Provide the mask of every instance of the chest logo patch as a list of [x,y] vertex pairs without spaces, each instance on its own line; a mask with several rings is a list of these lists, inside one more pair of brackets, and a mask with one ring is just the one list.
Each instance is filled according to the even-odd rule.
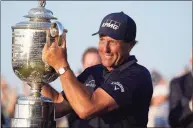
[[111,85],[114,85],[114,91],[121,90],[121,92],[125,92],[125,91],[122,84],[119,82],[111,82]]
[[86,86],[88,86],[94,88],[95,88],[96,84],[95,85],[95,80],[90,80],[87,84],[86,82]]

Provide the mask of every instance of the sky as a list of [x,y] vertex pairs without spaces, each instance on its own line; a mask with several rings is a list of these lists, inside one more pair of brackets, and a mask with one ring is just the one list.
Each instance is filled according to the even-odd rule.
[[[98,36],[90,36],[94,33],[98,31],[100,23],[105,16],[110,13],[122,11],[134,19],[137,25],[137,34],[136,39],[138,42],[131,52],[138,59],[138,63],[147,67],[150,71],[154,69],[158,70],[167,80],[169,80],[178,73],[183,70],[184,66],[189,65],[189,60],[192,48],[192,1],[118,1],[47,1],[45,8],[51,10],[54,16],[58,18],[58,21],[63,24],[64,28],[68,29],[67,38],[68,59],[71,69],[75,72],[82,68],[81,65],[81,56],[85,49],[90,46],[98,46]],[[13,73],[11,61],[12,55],[12,31],[11,27],[22,21],[29,21],[29,19],[22,16],[29,14],[28,11],[32,8],[37,7],[38,3],[37,1],[1,1],[1,74],[7,81],[10,86],[18,88],[21,92],[22,81]],[[56,90],[61,91],[61,87],[59,79],[58,79],[51,83],[50,83]]]

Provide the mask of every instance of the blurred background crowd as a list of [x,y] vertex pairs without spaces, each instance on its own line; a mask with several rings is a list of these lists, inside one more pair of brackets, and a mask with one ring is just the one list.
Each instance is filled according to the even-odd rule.
[[[104,15],[117,11],[117,12],[122,11],[131,16],[136,21],[138,29],[137,32],[137,39],[140,43],[133,50],[138,60],[138,62],[148,68],[151,74],[154,90],[151,104],[149,110],[149,118],[148,127],[175,127],[180,126],[185,127],[189,125],[193,122],[192,105],[192,95],[193,91],[192,74],[192,1],[47,1],[46,8],[51,10],[61,23],[69,30],[68,35],[68,57],[71,67],[76,75],[77,76],[87,67],[100,63],[100,58],[96,49],[98,37],[94,37],[90,35],[97,30]],[[29,19],[23,17],[32,8],[37,7],[37,1],[1,1],[1,83],[1,126],[6,127],[10,127],[10,119],[14,116],[15,106],[19,97],[30,95],[30,88],[26,83],[22,83],[17,77],[12,70],[11,59],[12,49],[12,33],[11,26],[22,21],[28,21]],[[67,127],[72,128],[68,117],[65,116],[56,120],[58,127]],[[58,79],[53,83],[49,83],[57,90],[62,88]],[[193,126],[188,127],[193,128]]]
[[[167,80],[159,71],[159,69],[151,69],[151,73],[152,81],[154,88],[151,104],[149,110],[149,116],[148,127],[165,127],[167,128],[171,126],[173,127],[181,125],[187,126],[193,121],[189,119],[193,117],[187,117],[191,115],[192,107],[193,94],[192,73],[192,52],[191,50],[190,61],[189,66],[185,65],[183,70],[179,71],[175,71],[178,73],[169,80]],[[26,96],[30,94],[30,88],[27,84],[23,83],[22,88],[22,92],[23,93],[19,94],[17,88],[13,88],[14,86],[9,86],[9,79],[4,78],[2,74],[1,75],[1,125],[5,127],[10,127],[10,120],[14,115],[14,111],[17,100],[20,96]],[[82,62],[82,68],[76,72],[75,72],[77,76],[86,68],[94,65],[102,63],[98,54],[97,48],[93,47],[88,47],[82,55],[81,64]],[[61,117],[63,118],[56,119],[57,127],[70,127],[67,116]],[[185,121],[188,120],[189,122]],[[183,100],[185,101],[180,101]]]

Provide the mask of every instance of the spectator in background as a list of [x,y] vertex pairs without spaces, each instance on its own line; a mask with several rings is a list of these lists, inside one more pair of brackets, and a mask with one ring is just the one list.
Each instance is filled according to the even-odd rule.
[[[170,90],[169,101],[170,105],[169,122],[171,127],[180,127],[193,128],[193,113],[192,109],[193,95],[193,79],[192,70],[187,73],[186,74],[176,78],[172,79],[170,83]],[[191,68],[192,66],[192,53],[190,58]]]
[[22,91],[21,95],[17,96],[19,97],[17,98],[25,96],[29,96],[30,95],[30,91],[31,87],[25,82],[23,82],[22,87]]
[[86,68],[99,64],[101,64],[101,59],[99,55],[98,50],[96,47],[89,47],[83,52],[81,60],[82,68],[83,69],[79,69],[75,74],[77,76],[81,74]]
[[17,90],[9,87],[6,81],[1,76],[1,107],[2,107],[1,109],[4,116],[5,122],[5,127],[10,127],[10,119],[14,116],[15,106],[17,99]]
[[153,86],[160,85],[167,85],[167,81],[165,80],[161,74],[162,73],[157,72],[159,71],[153,70],[152,69],[151,74]]
[[167,82],[161,74],[157,71],[154,70],[151,72],[153,84],[154,85],[153,96],[151,101],[151,105],[149,111],[149,116],[148,127],[169,127],[168,119],[169,109],[168,97],[169,91],[168,84]]
[[98,49],[94,47],[88,47],[84,52],[82,56],[82,64],[83,70],[84,70],[89,67],[99,64],[101,64],[101,59],[98,53]]
[[169,127],[168,119],[169,109],[168,97],[169,91],[168,86],[156,85],[158,86],[155,86],[152,99],[151,102],[151,104],[149,112],[149,116],[148,127],[165,127],[163,128]]

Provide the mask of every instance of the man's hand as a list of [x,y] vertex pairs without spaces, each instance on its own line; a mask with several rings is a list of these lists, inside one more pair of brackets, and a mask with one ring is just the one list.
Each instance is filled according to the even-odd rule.
[[66,67],[68,65],[67,58],[66,41],[66,37],[65,33],[64,33],[61,38],[62,38],[62,44],[61,46],[57,46],[59,45],[57,44],[59,39],[59,37],[55,37],[55,41],[49,46],[49,43],[46,43],[43,49],[42,54],[42,60],[46,63],[47,63],[51,66],[57,71],[58,71],[58,69],[62,67]]

